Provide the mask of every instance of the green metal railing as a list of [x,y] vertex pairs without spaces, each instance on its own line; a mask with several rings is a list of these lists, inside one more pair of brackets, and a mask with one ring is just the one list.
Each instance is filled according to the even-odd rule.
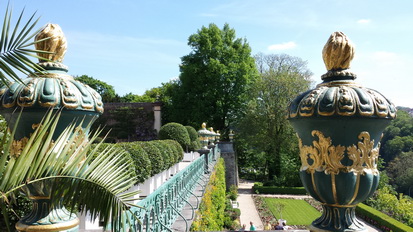
[[[189,226],[188,220],[192,220],[195,215],[195,210],[199,207],[200,200],[194,192],[197,186],[201,186],[202,196],[208,181],[209,175],[204,173],[210,173],[214,166],[220,153],[217,145],[216,147],[207,154],[208,159],[202,156],[198,158],[181,171],[175,175],[156,190],[137,204],[140,208],[132,208],[133,215],[129,216],[129,222],[124,222],[124,228],[130,231],[149,231],[153,232],[164,231],[172,231],[171,227],[179,216],[181,217],[185,223],[185,231],[189,231],[190,224]],[[192,214],[191,218],[185,218],[181,213],[182,210],[187,203],[192,210]],[[193,195],[196,199],[196,205],[191,204],[188,199]],[[205,163],[207,159],[209,163]]]

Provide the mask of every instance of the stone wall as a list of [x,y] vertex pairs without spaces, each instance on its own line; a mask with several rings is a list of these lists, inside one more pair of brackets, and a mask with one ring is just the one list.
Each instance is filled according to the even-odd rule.
[[105,126],[103,134],[109,133],[107,142],[119,142],[142,141],[157,139],[157,133],[161,125],[161,103],[157,102],[153,103],[104,103],[104,112],[93,125],[94,128]]
[[238,170],[237,157],[233,147],[233,143],[231,142],[220,142],[219,141],[218,146],[221,151],[221,156],[224,160],[225,162],[226,176],[226,186],[227,192],[232,184],[238,186],[239,182]]

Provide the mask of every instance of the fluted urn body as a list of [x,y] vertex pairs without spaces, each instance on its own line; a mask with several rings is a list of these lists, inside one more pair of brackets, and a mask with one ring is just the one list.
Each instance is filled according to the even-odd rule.
[[[67,74],[67,67],[61,63],[63,56],[66,51],[66,41],[60,27],[54,24],[49,24],[36,36],[36,40],[50,38],[36,45],[36,49],[50,52],[46,54],[39,54],[50,61],[41,60],[39,64],[45,70],[23,80],[23,83],[13,83],[0,89],[0,112],[6,119],[12,130],[16,125],[16,132],[13,139],[11,155],[19,156],[28,140],[48,110],[61,111],[61,115],[53,136],[53,141],[64,131],[69,124],[73,123],[83,128],[85,133],[88,127],[103,111],[103,104],[100,95],[90,87],[77,81],[71,76]],[[44,180],[25,186],[25,192],[33,204],[32,212],[21,219],[16,225],[16,229],[20,231],[76,231],[79,223],[76,214],[68,212],[61,204],[51,205],[50,198],[53,184],[51,180]],[[20,122],[15,124],[20,115]]]
[[355,82],[356,75],[347,70],[354,55],[354,49],[346,36],[341,31],[332,34],[323,51],[323,56],[328,72],[322,76],[323,82],[317,85],[315,89],[305,92],[292,101],[288,110],[288,118],[298,135],[301,161],[300,175],[302,182],[308,193],[323,204],[323,215],[314,221],[310,227],[310,231],[366,231],[364,224],[355,218],[355,209],[356,205],[371,196],[378,186],[379,176],[377,165],[381,135],[385,128],[396,115],[396,110],[393,104],[381,94],[374,90],[362,87]]

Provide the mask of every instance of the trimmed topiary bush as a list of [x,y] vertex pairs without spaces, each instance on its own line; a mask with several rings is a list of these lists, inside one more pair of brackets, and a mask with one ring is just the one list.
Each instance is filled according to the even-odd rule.
[[148,156],[148,155],[141,146],[140,144],[136,143],[130,143],[124,142],[126,143],[119,143],[115,144],[115,146],[121,147],[129,153],[135,165],[135,170],[137,177],[137,183],[143,183],[149,176],[150,178],[151,170],[151,162]]
[[192,126],[185,126],[186,130],[187,129],[190,139],[190,143],[188,147],[188,150],[191,151],[195,151],[201,148],[201,144],[199,140],[198,133]]
[[171,146],[169,140],[159,140],[159,142],[165,145],[167,149],[168,154],[170,161],[170,163],[169,168],[178,162],[177,152],[175,148],[175,146]]
[[183,149],[187,149],[185,148],[190,145],[190,141],[189,135],[187,130],[182,124],[176,123],[167,123],[160,128],[159,135],[159,139],[164,140],[169,139],[177,141],[181,146]]
[[178,142],[174,140],[166,140],[169,145],[173,150],[174,148],[175,153],[175,157],[176,163],[180,162],[183,158],[184,154],[184,151]]
[[164,159],[163,155],[159,149],[153,143],[147,142],[133,142],[139,144],[140,144],[147,154],[151,162],[151,176],[153,176],[163,171],[164,169]]
[[174,163],[174,159],[171,155],[172,151],[165,142],[164,140],[153,140],[148,142],[151,143],[159,149],[162,155],[163,159],[163,168],[161,169],[165,170],[172,166]]

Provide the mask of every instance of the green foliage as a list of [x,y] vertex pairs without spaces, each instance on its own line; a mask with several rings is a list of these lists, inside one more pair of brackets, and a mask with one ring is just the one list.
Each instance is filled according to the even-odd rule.
[[142,183],[149,177],[150,177],[152,170],[152,165],[151,161],[148,156],[148,155],[139,143],[132,143],[128,142],[130,143],[118,143],[114,146],[122,148],[129,153],[133,161],[135,169],[135,172],[137,176],[137,180],[136,183]]
[[177,141],[181,146],[184,150],[189,144],[190,146],[190,140],[189,135],[187,130],[182,124],[176,123],[167,123],[161,127],[158,135],[160,140],[164,140],[169,139]]
[[392,189],[387,186],[377,190],[374,195],[372,199],[370,199],[366,202],[372,207],[377,210],[381,211],[381,212],[386,214],[401,222],[405,223],[406,225],[413,226],[413,202],[412,198],[400,194],[397,197],[392,191]]
[[159,140],[160,143],[164,144],[167,148],[168,154],[170,161],[170,166],[173,166],[174,164],[179,162],[179,151],[175,145],[172,145],[172,142],[170,142],[174,140]]
[[53,115],[51,110],[43,119],[40,126],[36,128],[19,155],[11,154],[11,140],[2,147],[2,152],[0,156],[0,207],[7,226],[8,224],[7,209],[16,197],[16,192],[22,190],[28,194],[28,185],[34,187],[29,191],[33,194],[41,194],[33,192],[37,189],[44,191],[43,186],[51,186],[53,182],[58,180],[58,184],[53,185],[53,191],[50,191],[50,200],[52,204],[62,203],[75,210],[79,209],[90,212],[93,217],[99,216],[105,224],[112,222],[112,228],[119,229],[125,213],[133,204],[131,197],[137,193],[121,194],[134,185],[136,178],[131,170],[133,169],[130,158],[121,150],[111,147],[99,153],[99,145],[90,150],[93,141],[99,134],[95,134],[89,139],[83,129],[73,124],[69,125],[53,143],[52,138],[61,114]]
[[407,232],[409,232],[413,231],[413,228],[408,226],[381,212],[375,209],[364,204],[360,203],[356,208],[356,213],[358,217],[360,217],[369,223],[375,226],[376,227],[381,229],[381,231]]
[[263,198],[266,205],[276,218],[280,213],[280,208],[282,208],[282,215],[283,219],[287,220],[287,223],[291,225],[311,225],[312,221],[321,216],[321,213],[317,211],[317,210],[304,200],[290,199],[267,198]]
[[88,85],[95,90],[101,95],[103,103],[104,102],[117,102],[119,99],[112,85],[107,84],[107,83],[89,76],[85,75],[80,75],[82,76],[75,76],[74,78],[79,81],[83,83]]
[[175,165],[174,160],[175,160],[172,154],[173,152],[171,148],[164,142],[166,141],[159,140],[153,140],[148,142],[151,143],[158,148],[161,153],[163,162],[163,165],[162,170],[165,170],[172,166],[174,163]]
[[391,122],[391,124],[385,129],[383,133],[383,137],[381,141],[380,154],[386,163],[392,160],[403,152],[408,152],[413,151],[413,118],[410,114],[403,110],[399,109],[397,112],[397,118]]
[[225,214],[226,203],[225,190],[225,168],[224,161],[221,157],[217,163],[213,172],[210,177],[210,179],[205,191],[202,201],[197,212],[197,218],[193,222],[191,227],[191,231],[219,231],[223,230]]
[[[14,202],[7,208],[7,212],[9,220],[9,224],[11,228],[12,227],[20,220],[21,215],[26,215],[32,211],[32,203],[22,192],[18,192],[17,194],[16,192],[16,198]],[[0,220],[0,228],[5,228],[8,226],[2,223],[6,223],[2,220]]]
[[184,149],[183,151],[182,147],[177,141],[173,140],[166,140],[166,141],[175,152],[176,161],[174,162],[176,163],[180,162],[183,158],[184,154]]
[[310,78],[312,74],[307,67],[307,62],[297,57],[293,57],[285,54],[279,55],[266,55],[260,54],[256,56],[256,65],[261,75],[252,85],[249,92],[249,97],[244,114],[237,122],[236,128],[237,136],[236,148],[238,155],[240,168],[244,170],[252,170],[257,178],[270,180],[277,179],[281,185],[294,186],[301,186],[298,172],[300,164],[297,138],[293,129],[285,117],[285,112],[289,103],[298,95],[309,88],[311,83]]
[[257,76],[257,72],[254,64],[254,60],[251,56],[251,49],[245,39],[236,38],[235,30],[226,23],[222,29],[211,23],[208,27],[203,27],[194,34],[189,37],[188,44],[192,50],[190,54],[182,57],[179,80],[174,82],[169,86],[172,91],[168,91],[170,98],[170,107],[167,108],[168,121],[172,121],[195,127],[199,126],[202,122],[206,122],[211,125],[224,131],[231,125],[234,119],[242,111],[247,91],[251,82],[255,80]]
[[190,140],[191,141],[199,141],[198,132],[191,126],[185,126],[186,130],[187,129]]
[[227,197],[232,200],[235,201],[238,197],[238,187],[235,185],[231,185],[227,194]]
[[147,111],[144,107],[140,106],[125,106],[119,105],[119,106],[107,109],[104,110],[108,111],[98,118],[98,120],[94,123],[94,127],[98,127],[104,125],[104,131],[110,135],[113,142],[120,141],[124,142],[137,141],[143,141],[152,140],[157,137],[156,130],[153,129],[153,125],[154,117],[152,111]]
[[163,162],[164,157],[162,153],[154,143],[155,142],[133,142],[140,144],[148,156],[151,162],[151,176],[153,176],[163,171],[164,169],[164,160]]
[[413,151],[410,152],[402,153],[396,156],[393,160],[388,163],[388,167],[386,169],[387,175],[388,173],[390,183],[394,186],[399,193],[411,194],[413,197]]
[[139,95],[131,93],[125,94],[124,96],[120,97],[120,102],[134,103],[147,102],[154,102],[158,101],[163,91],[162,92],[162,87],[156,87],[149,90],[148,91],[147,89],[143,95]]
[[188,148],[191,151],[195,151],[201,148],[201,145],[199,140],[198,133],[192,126],[185,126],[186,130],[187,129],[189,137],[190,137],[190,144]]
[[257,192],[260,194],[282,194],[301,195],[306,195],[307,193],[304,187],[287,187],[267,186],[261,186],[258,184],[254,184],[253,188],[253,192],[259,191]]
[[8,4],[5,14],[2,29],[0,43],[0,81],[3,85],[9,83],[8,77],[15,81],[22,82],[16,70],[22,73],[26,76],[32,75],[36,75],[35,72],[40,72],[44,69],[28,57],[33,57],[45,60],[37,55],[47,53],[45,52],[30,48],[35,44],[44,40],[32,42],[35,37],[41,29],[33,31],[39,19],[35,17],[35,12],[26,22],[24,18],[24,9],[20,14],[19,19],[14,26],[11,25],[12,21],[12,11]]

